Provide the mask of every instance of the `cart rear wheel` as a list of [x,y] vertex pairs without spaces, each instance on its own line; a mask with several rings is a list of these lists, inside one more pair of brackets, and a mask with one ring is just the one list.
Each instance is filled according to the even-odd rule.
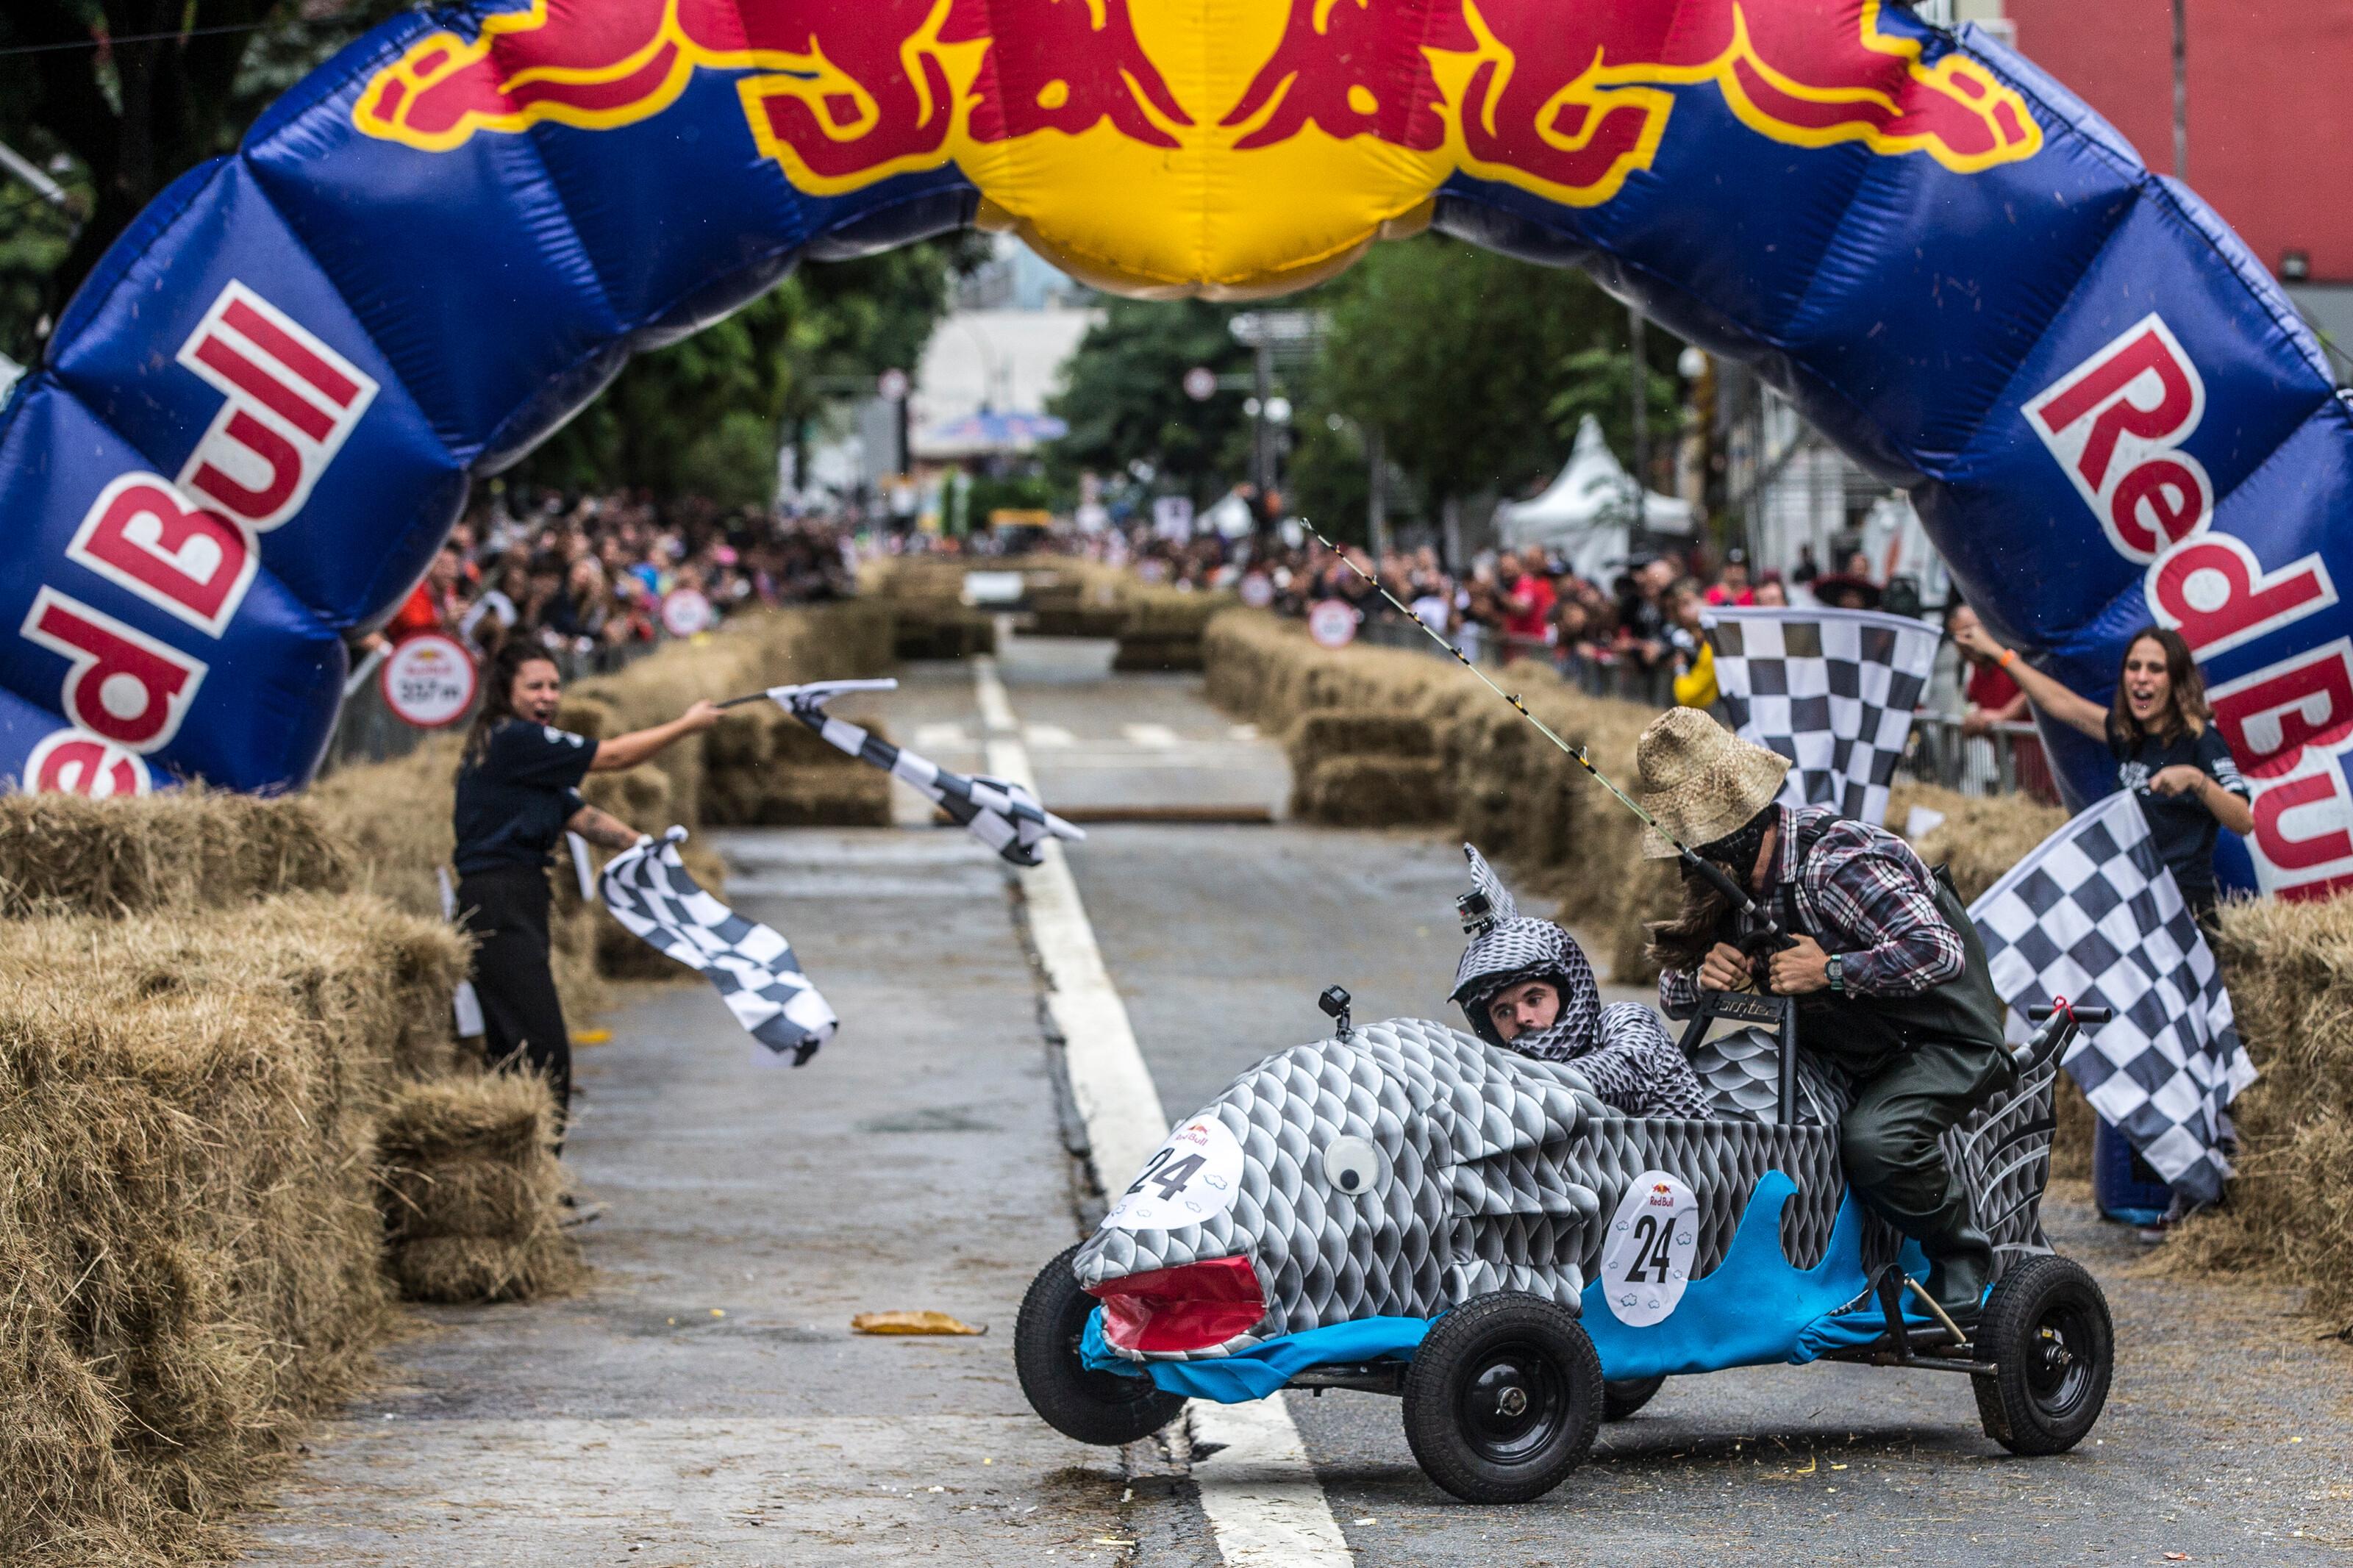
[[1975,1347],[1980,1358],[1993,1361],[1998,1373],[1973,1379],[1984,1431],[2012,1453],[2034,1457],[2070,1450],[2088,1434],[2103,1411],[2113,1372],[2114,1333],[2109,1311],[2098,1282],[2073,1260],[2043,1254],[2021,1260],[1997,1284],[1986,1306]]
[[1549,1300],[1516,1291],[1478,1296],[1440,1318],[1416,1352],[1405,1380],[1403,1411],[1407,1437],[1417,1459],[1434,1483],[1462,1500],[1482,1503],[1524,1502],[1548,1493],[1586,1458],[1601,1419],[1603,1382],[1598,1355],[1575,1313]]
[[1020,1387],[1039,1416],[1065,1436],[1084,1443],[1116,1447],[1149,1436],[1176,1418],[1185,1405],[1183,1397],[1162,1391],[1148,1379],[1088,1369],[1080,1359],[1080,1343],[1090,1313],[1098,1303],[1079,1287],[1071,1264],[1082,1243],[1061,1252],[1039,1273],[1025,1296],[1016,1320],[1013,1348]]
[[1603,1419],[1610,1423],[1626,1419],[1641,1410],[1658,1394],[1665,1380],[1664,1374],[1643,1378],[1605,1382],[1603,1396]]

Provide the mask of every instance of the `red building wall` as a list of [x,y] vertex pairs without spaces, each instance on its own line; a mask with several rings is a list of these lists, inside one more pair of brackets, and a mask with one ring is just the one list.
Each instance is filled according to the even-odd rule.
[[[2189,184],[2233,226],[2263,262],[2276,273],[2287,250],[2308,254],[2313,282],[2353,283],[2353,0],[2188,0]],[[2173,174],[2171,0],[2006,0],[2020,50],[2082,96],[2131,142],[2153,170]]]

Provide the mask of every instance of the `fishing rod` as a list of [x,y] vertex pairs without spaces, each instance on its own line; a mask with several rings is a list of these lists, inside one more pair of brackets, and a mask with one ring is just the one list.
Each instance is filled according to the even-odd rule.
[[1303,520],[1301,526],[1389,604],[1451,655],[1643,823],[1673,848],[1680,862],[1725,896],[1763,941],[1777,950],[1794,945],[1792,941],[1728,872],[1687,847],[1592,763],[1585,748],[1572,745],[1530,710],[1522,698],[1500,687],[1452,641],[1427,624],[1373,575],[1356,564],[1346,551]]

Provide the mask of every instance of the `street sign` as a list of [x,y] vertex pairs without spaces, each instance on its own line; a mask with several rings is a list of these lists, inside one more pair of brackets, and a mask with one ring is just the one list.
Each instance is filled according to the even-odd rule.
[[1338,599],[1318,601],[1311,609],[1307,618],[1308,629],[1312,639],[1329,651],[1345,647],[1353,640],[1357,631],[1357,613],[1351,605]]
[[1187,395],[1196,401],[1207,401],[1217,392],[1219,379],[1215,372],[1205,366],[1196,366],[1186,372],[1182,381],[1183,389]]
[[911,388],[909,377],[903,370],[893,368],[883,372],[877,377],[877,395],[887,402],[900,402],[907,397]]
[[672,589],[661,601],[660,616],[665,628],[674,637],[681,638],[691,637],[710,628],[715,618],[711,602],[702,592],[690,586]]
[[472,703],[476,688],[476,671],[472,659],[459,640],[439,632],[420,632],[398,642],[381,667],[380,688],[386,707],[402,721],[419,729],[444,728],[463,717]]

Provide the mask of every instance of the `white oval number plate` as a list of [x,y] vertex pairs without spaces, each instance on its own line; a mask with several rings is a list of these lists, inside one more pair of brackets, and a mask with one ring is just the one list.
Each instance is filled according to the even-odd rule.
[[1600,1282],[1611,1314],[1630,1327],[1648,1327],[1672,1315],[1683,1298],[1696,1253],[1698,1221],[1695,1193],[1679,1178],[1664,1172],[1648,1171],[1635,1177],[1611,1220],[1600,1263]]
[[1230,1210],[1236,1198],[1243,1163],[1242,1151],[1233,1133],[1213,1115],[1195,1118],[1176,1129],[1106,1215],[1104,1226],[1135,1230],[1169,1230],[1198,1224]]

